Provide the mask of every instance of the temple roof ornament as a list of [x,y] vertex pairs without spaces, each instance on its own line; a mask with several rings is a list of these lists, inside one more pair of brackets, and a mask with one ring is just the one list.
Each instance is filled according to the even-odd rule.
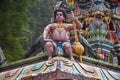
[[66,58],[62,57],[55,57],[46,61],[40,61],[33,64],[28,64],[30,65],[23,66],[10,70],[0,73],[0,79],[3,80],[15,80],[13,79],[20,80],[26,80],[26,79],[30,80],[32,79],[37,80],[41,79],[39,80],[46,80],[50,79],[48,80],[63,79],[74,79],[78,80],[83,79],[83,80],[88,79],[96,79],[100,80],[105,79],[110,79],[115,80],[120,78],[120,74],[118,70],[118,72],[116,72],[110,69],[99,67],[92,65],[87,65],[86,63],[82,63],[74,61],[72,61]]

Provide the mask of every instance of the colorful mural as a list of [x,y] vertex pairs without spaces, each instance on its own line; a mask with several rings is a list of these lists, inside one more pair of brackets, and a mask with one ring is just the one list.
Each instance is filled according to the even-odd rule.
[[107,68],[103,68],[91,65],[87,65],[87,64],[74,61],[72,61],[63,57],[55,57],[46,61],[38,62],[34,64],[32,64],[25,66],[17,68],[7,71],[0,73],[0,80],[60,80],[58,79],[63,80],[119,80],[120,78],[120,71],[117,72],[109,69]]
[[[63,9],[67,12],[68,16],[72,11],[72,16],[69,17],[75,18],[70,22],[69,18],[67,21],[65,18],[62,11],[58,11],[52,20],[50,26],[47,26],[44,30],[44,31],[43,35],[39,37],[38,41],[44,46],[42,47],[46,47],[46,51],[44,51],[48,53],[48,60],[41,57],[41,59],[34,63],[32,63],[25,65],[24,63],[20,66],[15,67],[8,70],[2,70],[4,71],[0,73],[0,80],[120,80],[120,28],[120,1],[118,0],[57,0],[57,4],[55,5],[54,10],[57,10],[58,8]],[[67,37],[72,37],[74,39],[63,41],[61,40],[61,36],[63,36],[67,35]],[[73,44],[72,40],[81,45],[83,45],[81,50],[80,48],[82,47],[71,47]],[[33,53],[28,53],[23,57],[26,58]],[[56,24],[54,19],[59,16],[61,16],[62,14],[62,19],[61,17],[56,20]],[[83,56],[87,56],[86,60],[81,61],[83,60],[82,55],[83,53]],[[47,44],[43,43],[42,39],[46,40]],[[75,56],[79,56],[80,60],[79,62],[77,58],[75,58]],[[89,57],[93,58],[92,59],[91,61],[87,61]],[[54,32],[54,36],[53,34],[51,39],[47,37],[51,37],[52,32]],[[63,22],[73,23],[68,26],[69,25]],[[79,25],[76,31],[76,24]],[[70,54],[72,53],[70,52],[78,54],[76,55]],[[99,62],[95,62],[95,57],[98,61]],[[62,37],[62,39],[66,39],[66,37]],[[55,42],[56,38],[59,41]],[[64,47],[65,44],[70,44],[68,45]],[[58,24],[57,22],[59,22],[63,24]],[[66,50],[67,55],[66,57],[65,52]],[[56,48],[56,51],[52,49]],[[73,48],[74,52],[71,51]],[[81,22],[81,25],[78,23]],[[69,31],[71,30],[74,30],[70,32]],[[3,67],[5,66],[1,67],[0,68],[5,68]],[[82,25],[84,27],[80,27]]]
[[[84,0],[86,1],[78,0],[74,0],[74,4],[69,2],[73,2],[72,1],[66,0],[66,3],[69,3],[69,5],[67,5],[63,0],[63,5],[61,5],[58,7],[65,8],[68,13],[71,11],[74,11],[75,16],[77,16],[79,20],[83,25],[83,27],[84,28],[80,29],[80,32],[84,38],[86,38],[92,48],[93,51],[104,61],[115,64],[119,65],[120,64],[120,60],[118,59],[120,56],[120,49],[119,51],[120,44],[119,46],[120,40],[120,34],[119,36],[120,30],[119,31],[120,23],[120,10],[119,12],[120,6],[120,1],[118,0]],[[69,6],[67,8],[64,6]],[[71,4],[73,5],[70,6],[70,3]],[[59,4],[59,1],[58,2]]]

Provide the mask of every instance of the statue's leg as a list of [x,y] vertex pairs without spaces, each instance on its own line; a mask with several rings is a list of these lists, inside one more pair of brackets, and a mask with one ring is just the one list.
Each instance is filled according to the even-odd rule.
[[54,46],[52,42],[46,42],[45,46],[46,52],[47,50],[48,56],[49,58],[47,59],[51,59],[52,57],[52,55],[54,51]]
[[70,59],[74,61],[72,50],[72,48],[70,42],[65,42],[63,45],[63,47],[65,51],[65,52],[70,58]]

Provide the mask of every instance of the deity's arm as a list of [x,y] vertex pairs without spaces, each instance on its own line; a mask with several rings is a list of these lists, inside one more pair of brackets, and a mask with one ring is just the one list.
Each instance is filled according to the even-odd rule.
[[50,23],[48,26],[44,28],[43,37],[44,41],[48,41],[48,37],[50,32]]
[[77,25],[72,24],[68,24],[68,28],[69,30],[73,30],[75,25],[76,27],[76,29],[82,29],[82,23],[80,23],[80,22],[77,18],[73,20],[72,21]]
[[77,19],[74,21],[76,25],[77,30],[78,29],[82,29],[82,25],[78,19]]
[[[77,29],[82,29],[82,23],[77,19],[78,18],[73,15],[69,14],[68,15],[68,19],[69,19],[73,22],[74,22]],[[68,27],[72,30],[74,27],[73,23],[72,25],[71,25]]]

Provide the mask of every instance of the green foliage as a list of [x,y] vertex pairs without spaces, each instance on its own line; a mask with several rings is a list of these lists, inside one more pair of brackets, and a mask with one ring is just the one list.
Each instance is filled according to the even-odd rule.
[[24,51],[23,46],[27,44],[28,40],[28,35],[30,35],[30,33],[28,29],[29,28],[28,21],[27,12],[27,8],[30,3],[32,3],[32,0],[1,0],[0,3],[0,9],[1,7],[0,12],[0,46],[2,47],[3,51],[5,54],[5,56],[7,60],[7,62],[10,62],[18,60],[22,57],[25,52],[25,49]]
[[54,0],[1,0],[0,3],[0,45],[3,50],[4,53],[7,60],[7,62],[12,62],[18,60],[22,59],[20,58],[27,52],[24,50],[28,50],[32,41],[34,44],[35,39],[43,32],[43,28],[49,23],[50,23],[50,19],[52,16],[53,11],[52,8],[54,5],[56,1]]

